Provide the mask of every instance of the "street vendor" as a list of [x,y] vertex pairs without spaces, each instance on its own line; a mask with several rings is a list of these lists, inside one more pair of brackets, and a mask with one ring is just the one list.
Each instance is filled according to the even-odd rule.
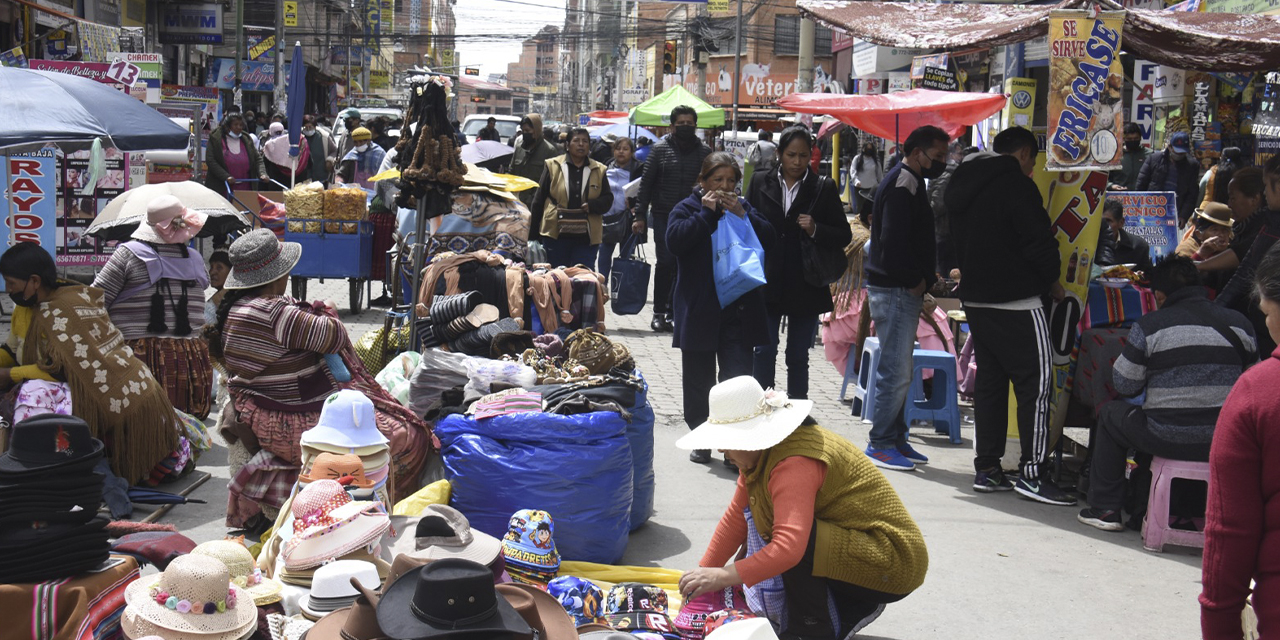
[[[710,419],[677,442],[681,449],[720,449],[740,470],[735,494],[718,525],[699,568],[683,574],[678,587],[686,602],[700,595],[742,584],[761,598],[767,617],[782,629],[782,637],[843,638],[864,628],[882,612],[886,604],[903,599],[923,583],[929,559],[923,536],[889,482],[854,444],[816,424],[809,416],[813,401],[790,399],[775,390],[764,391],[752,377],[743,376],[718,384],[710,391]],[[745,542],[747,555],[726,566]]]
[[73,414],[87,422],[94,436],[105,443],[113,472],[131,484],[142,479],[178,447],[177,417],[165,392],[142,361],[134,356],[118,329],[110,322],[102,290],[57,278],[53,256],[37,244],[22,242],[10,247],[0,258],[0,270],[7,292],[15,304],[8,341],[0,351],[0,387],[8,388],[28,380],[65,381],[70,391]]
[[358,127],[351,134],[354,146],[341,158],[337,173],[338,181],[347,184],[355,183],[368,190],[372,191],[376,185],[369,179],[377,174],[386,154],[385,150],[376,145],[372,144],[372,131],[363,127]]
[[[269,454],[251,461],[235,473],[229,490],[227,524],[236,527],[245,526],[264,506],[279,510],[295,480],[301,463],[300,435],[317,424],[324,400],[339,389],[354,389],[366,395],[375,405],[378,429],[390,439],[396,489],[391,493],[394,500],[412,493],[432,446],[428,425],[386,392],[361,363],[331,303],[301,303],[285,295],[291,271],[301,258],[302,246],[291,242],[281,243],[269,229],[257,229],[236,240],[228,250],[232,268],[225,284],[226,291],[213,324],[205,328],[211,354],[227,371],[230,400],[219,427],[230,442],[242,442],[252,455],[264,451]],[[241,488],[266,483],[284,487],[282,492],[269,491],[261,504],[244,498]],[[326,354],[338,354],[340,362],[325,358]]]
[[225,118],[222,125],[210,134],[208,145],[205,185],[220,194],[228,194],[230,190],[248,190],[253,188],[249,180],[258,179],[265,182],[268,178],[260,154],[245,132],[245,124],[242,115],[233,113]]
[[202,420],[209,415],[213,376],[207,346],[200,336],[205,322],[203,293],[210,285],[209,273],[200,254],[185,245],[203,228],[206,216],[183,206],[177,197],[165,194],[149,202],[147,217],[132,234],[132,240],[118,246],[93,282],[93,286],[102,289],[110,320],[119,330],[136,357],[143,361],[165,389],[174,407]]

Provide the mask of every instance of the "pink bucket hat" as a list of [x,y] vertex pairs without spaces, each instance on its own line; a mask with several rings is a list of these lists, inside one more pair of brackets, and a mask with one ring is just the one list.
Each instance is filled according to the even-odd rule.
[[310,569],[333,559],[339,559],[361,548],[376,544],[390,526],[390,519],[381,503],[369,501],[353,501],[337,481],[323,479],[310,483],[295,497],[292,507],[294,536],[286,543],[283,553],[286,567],[291,570]]
[[207,219],[206,214],[186,208],[175,195],[163,195],[155,198],[148,204],[147,220],[139,225],[131,237],[135,239],[158,244],[185,244],[197,235],[203,227]]
[[709,615],[722,610],[744,609],[748,606],[741,587],[731,587],[718,591],[704,593],[684,603],[673,624],[684,640],[701,640],[704,636],[704,626]]

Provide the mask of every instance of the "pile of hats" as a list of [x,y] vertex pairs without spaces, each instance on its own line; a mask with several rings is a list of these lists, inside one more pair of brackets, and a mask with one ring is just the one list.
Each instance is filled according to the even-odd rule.
[[362,593],[362,589],[375,590],[381,588],[382,580],[374,563],[360,560],[340,560],[323,565],[314,572],[310,593],[298,603],[303,616],[315,622],[330,613],[352,606]]
[[484,303],[482,294],[478,290],[454,295],[437,296],[432,299],[427,318],[423,322],[425,331],[420,331],[424,348],[447,344],[451,351],[471,355],[489,357],[492,340],[500,334],[520,331],[520,324],[511,318],[500,318],[500,310],[493,305]]
[[266,606],[280,601],[283,587],[281,583],[271,578],[265,577],[260,569],[256,566],[253,555],[242,543],[232,540],[214,540],[197,545],[190,553],[211,558],[222,563],[227,569],[232,583],[244,590],[252,599],[255,606]]
[[404,532],[390,548],[393,559],[389,580],[391,581],[415,568],[437,560],[448,558],[458,558],[473,561],[489,568],[494,577],[494,582],[508,582],[512,579],[506,573],[502,542],[496,538],[476,529],[472,529],[468,520],[460,511],[446,505],[434,504],[425,507],[411,531]]
[[120,622],[123,630],[130,639],[151,636],[189,640],[237,640],[248,635],[256,628],[258,617],[253,595],[234,583],[226,566],[214,558],[193,553],[174,559],[161,574],[143,577],[128,585],[125,592],[126,606]]
[[326,398],[317,425],[301,434],[302,470],[298,478],[299,490],[318,480],[326,479],[338,482],[357,500],[377,500],[385,506],[390,503],[388,488],[391,459],[388,439],[377,429],[375,407],[364,393],[353,390],[342,390]]
[[292,501],[289,521],[276,532],[283,544],[277,563],[277,575],[282,582],[311,588],[317,568],[336,560],[361,560],[373,563],[380,578],[385,578],[390,566],[379,557],[379,542],[391,525],[384,505],[375,501],[355,501],[335,480],[321,479],[308,484]]
[[708,631],[704,628],[708,617],[718,612],[739,610],[749,608],[744,592],[740,586],[735,586],[716,591],[703,593],[692,599],[685,601],[674,621],[675,630],[686,640],[702,640]]
[[11,430],[10,449],[0,457],[0,558],[0,583],[26,583],[67,578],[94,568],[109,558],[108,535],[104,528],[110,520],[97,515],[102,499],[104,476],[93,470],[103,456],[104,444],[91,436],[88,424],[76,417],[43,413],[19,422]]
[[509,522],[509,527],[502,542],[507,571],[516,582],[538,586],[544,588],[557,577],[560,565],[560,558],[554,540],[554,523],[550,514],[544,511],[524,509],[514,513]]
[[557,599],[565,610],[574,620],[577,626],[604,623],[604,592],[594,583],[584,578],[573,576],[561,576],[550,582],[547,589],[548,593]]
[[668,596],[664,590],[654,585],[631,582],[615,584],[610,590],[605,600],[604,611],[606,623],[615,629],[630,633],[647,633],[660,635],[666,640],[682,640],[680,635],[668,614]]

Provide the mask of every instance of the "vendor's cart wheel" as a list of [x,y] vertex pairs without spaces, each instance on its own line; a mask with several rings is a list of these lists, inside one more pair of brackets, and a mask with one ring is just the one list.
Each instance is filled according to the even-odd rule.
[[298,276],[293,276],[291,279],[292,294],[295,299],[302,301],[306,301],[307,289],[307,278]]
[[350,295],[350,307],[352,315],[361,313],[361,308],[364,292],[364,281],[360,279],[352,279],[349,281]]

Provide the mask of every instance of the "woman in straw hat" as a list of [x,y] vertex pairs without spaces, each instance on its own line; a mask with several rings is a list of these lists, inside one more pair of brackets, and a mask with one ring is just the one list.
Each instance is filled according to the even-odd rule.
[[[816,424],[808,415],[814,403],[807,400],[791,400],[777,390],[764,391],[752,377],[743,376],[718,384],[710,391],[710,419],[676,442],[681,449],[718,449],[737,465],[740,474],[733,499],[722,517],[698,569],[683,574],[679,586],[686,602],[701,594],[744,584],[753,610],[761,612],[782,628],[784,637],[843,638],[872,622],[887,604],[901,600],[922,584],[929,563],[924,538],[889,482],[855,445]],[[745,542],[748,555],[726,566]]]
[[147,217],[132,234],[132,240],[118,246],[92,284],[102,290],[111,321],[119,330],[136,356],[145,363],[164,388],[175,408],[202,420],[210,414],[213,376],[207,345],[200,336],[205,322],[203,293],[210,285],[209,273],[200,254],[188,248],[187,243],[203,228],[207,215],[185,208],[175,196],[163,195],[149,202]]
[[113,473],[131,483],[140,480],[178,447],[177,417],[166,393],[145,364],[131,352],[119,330],[110,321],[101,289],[57,279],[53,258],[44,247],[31,243],[18,243],[0,256],[0,270],[7,291],[16,305],[11,324],[10,336],[0,353],[0,389],[29,380],[65,380],[70,390],[73,413],[89,425],[94,436],[106,443]]
[[[302,255],[299,243],[280,242],[270,230],[257,229],[236,240],[228,250],[232,267],[215,323],[205,328],[211,355],[226,368],[230,400],[219,429],[232,441],[242,441],[252,454],[262,449],[272,455],[261,464],[250,463],[238,471],[230,487],[228,525],[243,526],[265,506],[274,512],[280,508],[296,478],[301,461],[300,435],[317,424],[326,398],[342,389],[357,390],[373,401],[378,429],[390,440],[395,484],[392,499],[403,497],[417,488],[416,481],[432,448],[430,429],[421,419],[390,396],[361,364],[343,325],[330,305],[301,303],[285,295],[289,273]],[[281,491],[265,491],[260,503],[244,496],[241,488],[266,484],[284,487]],[[341,363],[336,372],[324,359],[325,354],[339,354]]]

